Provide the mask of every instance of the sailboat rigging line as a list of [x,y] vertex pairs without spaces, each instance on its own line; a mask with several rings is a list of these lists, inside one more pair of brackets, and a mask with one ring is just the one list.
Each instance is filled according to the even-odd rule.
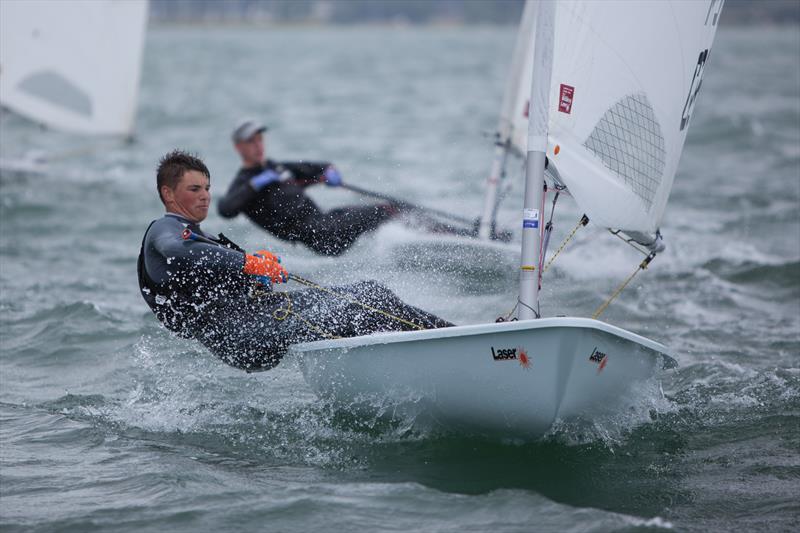
[[[553,199],[550,216],[548,221],[544,227],[544,235],[540,255],[540,273],[543,273],[542,269],[553,228],[553,221],[555,206],[560,194],[561,193],[557,190]],[[541,284],[541,274],[540,275],[540,286]]]
[[[516,310],[517,306],[521,306],[525,307],[533,312],[533,313],[536,319],[541,318],[539,312],[537,312],[537,310],[518,299],[517,303],[514,308]],[[513,309],[512,312],[513,314]]]
[[507,313],[507,314],[497,318],[495,322],[504,322],[509,320],[518,307],[519,303],[519,301],[516,302],[514,307]]
[[503,186],[497,195],[494,203],[490,221],[491,227],[495,227],[496,225],[497,214],[501,203],[510,189],[510,183],[507,183],[505,179],[507,174],[507,161],[511,143],[511,139],[508,137],[503,141],[499,132],[497,132],[495,146],[504,148],[503,156],[498,181]]
[[385,311],[366,304],[348,296],[337,292],[317,284],[311,281],[293,274],[289,274],[289,279],[317,290],[325,292],[356,304],[366,309],[377,313],[419,330],[427,329],[420,325]]
[[[586,226],[590,220],[584,213],[576,226],[561,244],[544,268],[540,270],[542,274],[548,270],[550,266],[556,258],[563,250],[576,233],[582,226]],[[522,302],[518,300],[514,307],[505,315],[498,318],[498,320],[507,321],[517,309]],[[553,211],[552,209],[550,219],[547,224],[552,227],[553,212],[559,193],[558,191],[553,201]],[[543,252],[546,251],[547,243],[545,243]],[[549,233],[546,233],[546,239],[549,240]],[[538,319],[539,314],[534,311]],[[542,257],[545,255],[542,252]]]
[[642,249],[638,246],[633,243],[636,242],[632,239],[626,239],[620,235],[620,230],[611,230],[609,227],[608,231],[615,236],[641,253],[646,256],[651,253]]
[[576,233],[582,226],[587,226],[589,219],[584,213],[578,223],[568,236],[565,239],[548,262],[543,269],[543,273],[547,271],[553,262],[556,258],[563,250]]
[[282,321],[286,319],[291,314],[300,320],[310,329],[319,333],[323,336],[330,339],[337,339],[342,338],[326,331],[314,324],[299,314],[293,311],[291,299],[288,292],[280,292],[285,296],[287,303],[286,308],[280,308],[274,311],[272,315],[275,320]]
[[656,256],[656,252],[651,252],[638,266],[637,268],[614,292],[595,312],[592,316],[593,319],[597,319],[617,296],[622,292],[639,271],[646,269],[650,263]]

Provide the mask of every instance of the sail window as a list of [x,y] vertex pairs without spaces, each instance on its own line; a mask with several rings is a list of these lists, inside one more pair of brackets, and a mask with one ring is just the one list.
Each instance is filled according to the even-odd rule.
[[661,182],[665,165],[665,145],[660,126],[657,121],[652,107],[644,93],[626,96],[609,109],[599,121],[586,141],[583,145],[600,158],[606,167],[619,177],[638,196],[642,199],[649,210]]
[[58,73],[51,71],[39,71],[25,78],[19,83],[19,88],[28,94],[44,100],[54,105],[84,116],[91,117],[92,113],[92,102],[86,93]]

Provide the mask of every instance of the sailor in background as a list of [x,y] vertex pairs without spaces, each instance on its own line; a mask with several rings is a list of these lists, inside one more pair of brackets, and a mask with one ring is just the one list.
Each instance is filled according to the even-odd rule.
[[398,206],[386,203],[368,206],[349,206],[324,212],[305,194],[305,187],[321,183],[334,187],[341,185],[343,179],[335,166],[327,162],[278,162],[266,158],[264,137],[267,127],[251,118],[242,122],[233,130],[232,141],[242,161],[242,166],[229,187],[227,194],[219,201],[218,208],[221,217],[232,218],[243,212],[254,222],[272,234],[287,241],[303,243],[316,253],[335,256],[343,253],[364,233],[373,230],[400,212]]
[[323,339],[364,335],[379,331],[402,331],[451,326],[448,322],[404,303],[385,287],[370,281],[337,287],[322,287],[296,277],[313,288],[296,291],[271,291],[272,284],[286,282],[290,277],[276,256],[264,250],[249,254],[222,235],[214,237],[199,227],[206,217],[211,203],[209,170],[200,159],[184,152],[174,151],[161,158],[157,172],[157,190],[167,213],[150,224],[144,236],[137,265],[140,289],[146,302],[165,327],[183,337],[196,339],[228,364],[248,371],[269,369],[278,364],[289,344]]

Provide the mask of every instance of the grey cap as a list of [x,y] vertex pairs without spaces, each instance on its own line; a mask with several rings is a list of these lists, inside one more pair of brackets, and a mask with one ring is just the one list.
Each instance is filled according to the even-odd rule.
[[262,133],[268,130],[266,126],[260,122],[253,119],[244,119],[238,123],[237,127],[232,131],[232,139],[235,143],[249,140],[258,133]]

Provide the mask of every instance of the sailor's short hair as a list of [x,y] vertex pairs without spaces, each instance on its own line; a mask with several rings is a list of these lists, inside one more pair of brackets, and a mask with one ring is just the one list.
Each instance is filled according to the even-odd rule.
[[157,171],[157,190],[162,203],[165,202],[161,193],[161,188],[165,185],[174,190],[185,173],[192,170],[200,172],[210,179],[210,173],[207,167],[201,159],[194,154],[184,151],[176,149],[168,153],[159,160]]

